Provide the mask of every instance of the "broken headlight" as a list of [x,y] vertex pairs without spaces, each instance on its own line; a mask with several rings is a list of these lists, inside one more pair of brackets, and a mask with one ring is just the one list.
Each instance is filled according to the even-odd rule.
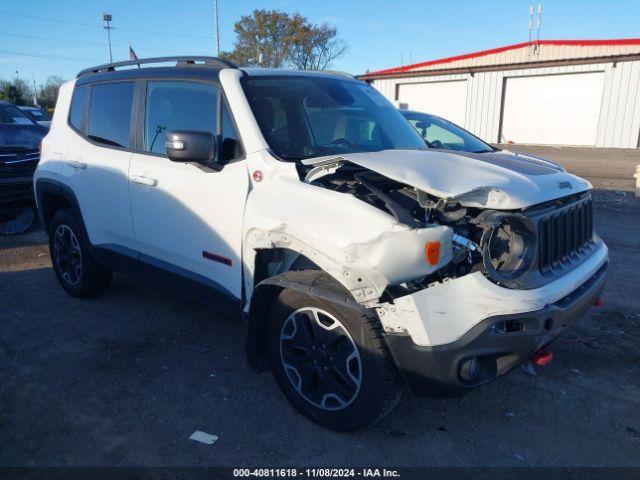
[[532,222],[524,216],[519,214],[510,214],[493,212],[481,220],[484,228],[480,244],[484,269],[487,274],[494,282],[511,287],[518,287],[517,279],[530,269],[535,257],[536,239]]

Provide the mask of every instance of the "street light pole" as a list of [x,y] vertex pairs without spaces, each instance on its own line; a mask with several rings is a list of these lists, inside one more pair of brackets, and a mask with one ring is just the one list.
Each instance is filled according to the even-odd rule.
[[218,0],[214,0],[214,16],[215,28],[216,56],[220,56],[219,35],[219,29],[218,8]]
[[106,31],[107,29],[108,38],[109,58],[109,62],[113,63],[112,54],[110,31],[114,28],[110,26],[110,22],[112,21],[112,15],[108,13],[103,13],[103,19],[105,23],[104,27],[103,27]]

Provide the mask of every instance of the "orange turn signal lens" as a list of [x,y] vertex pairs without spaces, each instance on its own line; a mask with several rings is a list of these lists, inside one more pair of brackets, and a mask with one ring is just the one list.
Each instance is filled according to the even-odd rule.
[[428,242],[425,246],[425,258],[428,263],[433,266],[438,264],[440,255],[440,242]]

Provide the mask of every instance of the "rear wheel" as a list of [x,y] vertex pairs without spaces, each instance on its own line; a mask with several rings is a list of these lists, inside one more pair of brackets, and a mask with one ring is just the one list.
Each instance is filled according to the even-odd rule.
[[270,312],[266,349],[269,362],[280,388],[291,403],[304,415],[323,426],[338,431],[352,431],[371,425],[381,419],[397,404],[402,392],[402,384],[395,366],[382,339],[377,319],[371,318],[359,311],[293,290],[284,290],[278,297]]
[[112,276],[112,272],[101,265],[92,257],[89,248],[89,244],[82,226],[70,210],[63,209],[55,213],[49,226],[49,239],[50,253],[54,271],[62,287],[73,296],[81,298],[91,297],[100,293],[109,286]]

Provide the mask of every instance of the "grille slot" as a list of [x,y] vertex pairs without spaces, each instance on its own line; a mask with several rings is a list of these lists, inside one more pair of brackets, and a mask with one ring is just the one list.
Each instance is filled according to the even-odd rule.
[[586,199],[572,204],[543,218],[539,222],[539,248],[540,270],[543,274],[550,273],[577,258],[590,245],[593,235],[593,203],[590,197]]
[[11,152],[4,151],[0,151],[0,178],[5,178],[27,176],[33,175],[40,157],[39,150],[34,150]]

